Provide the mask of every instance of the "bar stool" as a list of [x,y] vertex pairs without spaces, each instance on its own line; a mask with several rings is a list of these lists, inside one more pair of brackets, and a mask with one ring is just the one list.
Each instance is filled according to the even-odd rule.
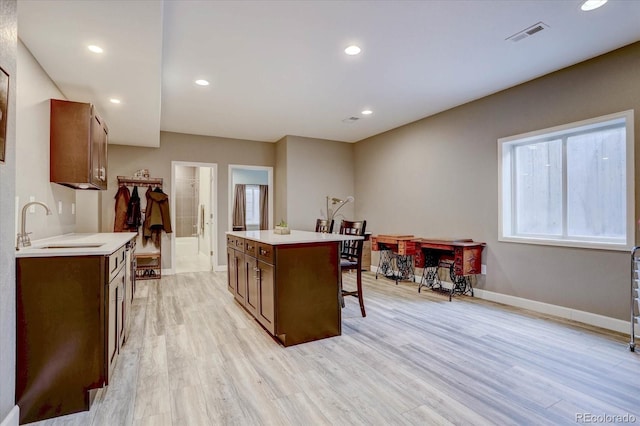
[[[341,242],[340,259],[341,274],[340,283],[341,306],[345,308],[344,296],[353,296],[358,298],[362,317],[366,317],[362,288],[362,258],[364,239],[359,240],[349,240]],[[360,221],[348,221],[342,220],[339,233],[344,235],[365,236],[366,220]],[[356,270],[356,279],[357,287],[355,291],[349,291],[344,289],[342,283],[342,273],[346,270]]]
[[315,232],[326,233],[331,233],[333,232],[334,220],[331,220],[330,222],[326,219],[317,219],[316,221]]

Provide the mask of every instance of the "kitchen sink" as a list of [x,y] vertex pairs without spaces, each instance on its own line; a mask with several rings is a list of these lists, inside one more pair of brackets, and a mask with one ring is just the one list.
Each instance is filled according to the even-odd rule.
[[95,248],[99,247],[103,245],[103,243],[60,243],[58,244],[50,244],[45,246],[37,247],[39,249],[60,249],[81,248]]

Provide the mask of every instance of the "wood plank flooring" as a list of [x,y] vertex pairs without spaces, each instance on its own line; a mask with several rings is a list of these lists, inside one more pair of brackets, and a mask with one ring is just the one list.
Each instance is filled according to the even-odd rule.
[[[356,298],[347,298],[343,316],[343,336],[285,348],[279,345],[236,303],[226,289],[226,273],[201,273],[169,275],[159,280],[140,281],[134,301],[131,335],[118,359],[112,385],[99,393],[91,411],[36,423],[40,425],[392,425],[548,425],[575,424],[581,415],[632,416],[640,423],[640,354],[628,351],[626,336],[469,297],[455,297],[451,303],[446,295],[425,291],[419,294],[412,283],[395,283],[368,273],[364,275],[366,318],[361,318]],[[345,275],[345,286],[353,285],[353,276]]]

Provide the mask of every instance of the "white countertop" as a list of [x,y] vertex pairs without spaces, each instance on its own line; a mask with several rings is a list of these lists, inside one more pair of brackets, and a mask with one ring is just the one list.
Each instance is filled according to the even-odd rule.
[[264,230],[260,231],[235,231],[227,232],[227,234],[272,245],[313,243],[334,241],[335,242],[349,240],[358,240],[365,238],[361,236],[353,236],[341,234],[318,233],[306,231],[292,230],[290,234],[275,234],[273,230]]
[[27,257],[46,257],[69,256],[89,256],[110,255],[131,240],[135,238],[137,234],[134,232],[120,232],[116,233],[73,233],[32,241],[30,247],[21,248],[16,253],[16,258]]

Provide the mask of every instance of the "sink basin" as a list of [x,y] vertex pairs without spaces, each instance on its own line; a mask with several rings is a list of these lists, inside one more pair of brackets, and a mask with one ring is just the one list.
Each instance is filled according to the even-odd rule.
[[95,248],[99,247],[103,245],[103,243],[60,243],[58,244],[50,244],[45,246],[37,247],[39,249],[60,249],[81,248]]

